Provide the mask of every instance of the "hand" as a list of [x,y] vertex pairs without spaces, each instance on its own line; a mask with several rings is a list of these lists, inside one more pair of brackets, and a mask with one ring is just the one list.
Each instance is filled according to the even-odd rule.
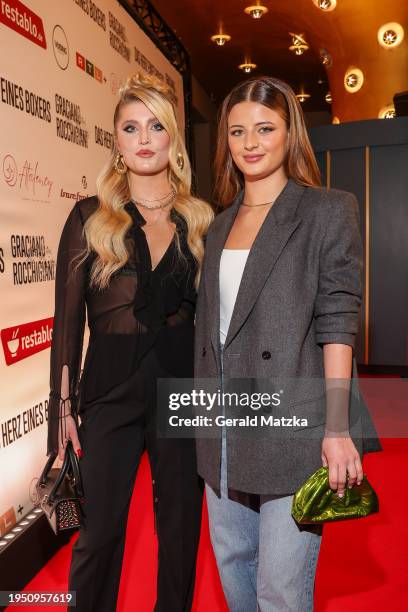
[[[65,425],[63,422],[59,430],[58,443],[58,455],[59,459],[63,460],[65,455],[66,444],[68,440],[71,440],[74,450],[79,459],[82,455],[82,450],[79,441],[77,429],[75,421],[71,414],[69,414],[64,417],[62,417],[65,421]],[[65,435],[64,439],[61,438],[61,428]]]
[[[352,440],[349,436],[343,437],[333,437],[325,436],[322,443],[322,458],[323,466],[329,468],[329,480],[330,488],[337,491],[339,497],[343,497],[347,480],[348,487],[350,488],[355,484],[361,484],[363,477],[363,471],[360,456]],[[348,472],[348,481],[347,477]]]

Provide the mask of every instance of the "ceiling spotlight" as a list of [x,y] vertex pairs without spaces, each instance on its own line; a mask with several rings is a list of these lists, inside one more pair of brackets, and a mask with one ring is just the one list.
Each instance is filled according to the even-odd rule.
[[329,52],[325,49],[321,48],[323,49],[320,49],[320,60],[323,65],[327,68],[331,68],[333,61],[332,62],[332,57]]
[[218,46],[222,46],[227,42],[231,40],[231,36],[225,34],[219,33],[221,34],[218,34],[211,36],[211,41],[216,43]]
[[391,46],[396,44],[398,38],[397,33],[393,30],[386,30],[383,35],[382,38],[383,41],[386,46]]
[[245,13],[249,15],[253,18],[255,19],[259,19],[265,14],[268,12],[268,8],[264,6],[260,5],[252,5],[254,6],[249,6],[244,9]]
[[354,67],[350,67],[347,71],[344,78],[344,86],[347,91],[351,93],[357,92],[362,86],[364,82],[364,77],[363,72],[359,69]]
[[392,119],[392,118],[396,117],[396,113],[395,108],[393,105],[388,105],[380,110],[378,117],[381,119]]
[[333,103],[332,102],[332,95],[330,91],[325,95],[325,101],[329,104]]
[[311,97],[311,95],[303,92],[298,93],[300,94],[296,94],[296,98],[302,103],[304,102]]
[[380,27],[377,33],[377,38],[380,45],[387,49],[394,48],[399,45],[402,41],[404,37],[404,30],[400,24],[393,22],[389,22]]
[[313,0],[313,2],[317,8],[321,9],[323,11],[328,12],[332,11],[336,8],[337,2],[337,0]]
[[292,45],[288,48],[297,55],[301,55],[310,48],[308,44],[305,40],[303,34],[295,34],[290,32],[289,34],[291,35],[292,39]]
[[246,62],[238,66],[238,68],[248,74],[252,72],[257,66],[256,64],[250,62]]

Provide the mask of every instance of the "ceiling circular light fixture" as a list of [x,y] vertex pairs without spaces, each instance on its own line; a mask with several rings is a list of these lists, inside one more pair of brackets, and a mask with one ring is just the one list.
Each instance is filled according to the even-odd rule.
[[391,119],[395,117],[396,117],[396,112],[395,108],[393,104],[391,104],[381,109],[378,115],[378,118],[383,119]]
[[388,49],[397,47],[402,41],[404,37],[404,31],[403,27],[399,24],[395,22],[389,22],[380,27],[377,33],[377,38],[380,45],[385,48]]
[[238,68],[248,74],[252,72],[257,66],[255,63],[247,62],[244,63],[239,65]]
[[333,99],[332,100],[332,95],[330,91],[325,95],[325,101],[329,104],[331,104]]
[[332,63],[333,63],[332,57],[328,51],[326,49],[322,48],[319,52],[320,56],[320,60],[323,65],[328,69],[332,67]]
[[211,36],[211,41],[216,43],[218,46],[222,46],[227,42],[231,41],[231,36],[224,34],[220,33],[215,35]]
[[304,34],[296,34],[289,32],[291,33],[289,33],[292,38],[292,44],[289,48],[289,50],[293,52],[297,55],[302,55],[305,51],[309,50],[309,46],[307,42],[306,42],[304,38]]
[[268,8],[264,6],[260,5],[251,5],[253,6],[249,6],[244,9],[245,13],[249,15],[253,18],[255,19],[259,19],[265,14],[268,12]]
[[354,67],[350,67],[346,72],[344,79],[344,86],[346,90],[350,93],[354,93],[360,90],[364,82],[364,76],[362,71],[358,68]]
[[327,12],[333,11],[336,7],[337,3],[337,0],[313,0],[313,2],[317,8],[321,9],[322,11]]
[[332,124],[335,125],[336,125],[340,124],[340,119],[336,116],[334,116],[332,120]]
[[296,94],[296,98],[298,99],[300,103],[302,103],[309,99],[311,96],[312,95],[302,92],[298,93],[300,94]]

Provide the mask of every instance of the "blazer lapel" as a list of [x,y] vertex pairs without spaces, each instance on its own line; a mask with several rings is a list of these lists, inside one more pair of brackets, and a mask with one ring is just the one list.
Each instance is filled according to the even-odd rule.
[[[297,207],[305,188],[290,179],[287,184],[270,210],[259,231],[250,251],[243,274],[224,347],[227,347],[239,331],[250,313],[277,260],[300,223],[301,219],[295,217]],[[217,249],[217,260],[219,269],[220,255],[234,219],[235,214],[223,233],[224,241],[221,245],[221,235]],[[219,334],[219,272],[212,271],[217,283],[217,307],[216,315],[218,319],[217,333]],[[211,295],[216,295],[214,286]]]
[[210,333],[211,339],[219,367],[219,350],[220,340],[219,336],[220,318],[219,270],[221,254],[227,238],[236,216],[240,204],[242,200],[243,193],[241,192],[227,210],[222,214],[224,215],[223,222],[212,235],[211,244],[206,244],[206,258],[205,287],[211,308],[214,309],[214,315],[211,319],[211,328]]

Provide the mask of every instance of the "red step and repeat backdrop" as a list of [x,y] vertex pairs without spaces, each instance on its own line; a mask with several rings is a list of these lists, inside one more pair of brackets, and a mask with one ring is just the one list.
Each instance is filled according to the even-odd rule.
[[173,88],[180,124],[184,130],[183,84],[181,76],[125,10],[114,0],[63,0],[56,2],[45,0],[0,0],[0,321],[1,337],[0,360],[0,537],[32,508],[32,487],[45,462],[50,348],[53,324],[55,267],[58,243],[63,224],[70,210],[79,200],[95,193],[95,179],[107,156],[112,143],[112,119],[120,85],[128,74],[140,71],[151,73],[166,81]]

